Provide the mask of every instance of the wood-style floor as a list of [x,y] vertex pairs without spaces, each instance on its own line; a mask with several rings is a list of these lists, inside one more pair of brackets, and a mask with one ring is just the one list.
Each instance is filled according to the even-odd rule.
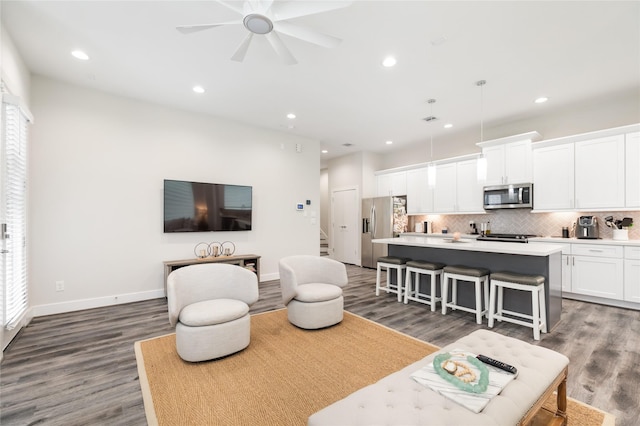
[[[134,341],[170,333],[165,298],[136,303],[37,318],[23,331],[5,352],[0,375],[0,425],[146,425],[133,346]],[[561,322],[550,334],[543,334],[540,342],[533,341],[531,329],[499,322],[494,331],[549,348],[567,355],[571,360],[568,384],[568,396],[615,414],[618,426],[632,426],[640,424],[640,312],[568,300],[564,300]],[[472,314],[457,311],[444,316],[437,312],[431,312],[428,306],[414,303],[407,305],[397,303],[394,295],[374,296],[375,271],[348,265],[350,284],[345,290],[345,309],[405,333],[439,346],[443,346],[483,326],[477,325]],[[279,281],[269,281],[260,284],[260,300],[251,308],[254,313],[281,308]]]

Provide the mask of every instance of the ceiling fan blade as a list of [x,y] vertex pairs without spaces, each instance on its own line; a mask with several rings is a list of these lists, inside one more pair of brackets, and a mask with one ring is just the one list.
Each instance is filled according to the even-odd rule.
[[274,29],[280,33],[306,41],[327,48],[335,48],[341,43],[341,39],[315,31],[306,27],[299,26],[285,21],[280,21],[274,24]]
[[247,52],[253,36],[253,33],[249,32],[234,54],[231,58],[231,60],[239,62],[243,61]]
[[271,32],[265,35],[265,36],[272,46],[276,52],[283,60],[286,64],[290,65],[297,64],[297,60],[295,58],[276,33],[273,31]]
[[243,9],[236,6],[228,3],[224,1],[220,0],[216,0],[216,2],[242,15],[244,14],[244,13]]
[[181,25],[176,27],[177,30],[184,34],[189,34],[221,26],[236,24],[242,24],[242,20],[237,20],[235,21],[225,22],[221,23],[205,24]]
[[351,1],[291,1],[282,3],[277,2],[270,8],[275,21],[285,20],[330,11],[347,7],[354,3]]

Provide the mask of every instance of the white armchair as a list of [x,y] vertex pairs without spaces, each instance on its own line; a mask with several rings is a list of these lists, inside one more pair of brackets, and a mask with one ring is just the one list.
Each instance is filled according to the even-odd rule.
[[256,302],[259,296],[257,275],[251,271],[235,265],[210,263],[188,266],[175,270],[169,275],[167,284],[168,311],[170,324],[176,326],[176,348],[180,357],[186,361],[195,362],[218,358],[240,351],[250,344],[250,323],[249,306]]
[[303,329],[316,329],[334,325],[342,321],[344,302],[342,288],[348,284],[348,279],[345,264],[325,257],[306,255],[297,255],[281,259],[279,263],[280,281],[283,303],[287,308],[288,318],[291,323]]

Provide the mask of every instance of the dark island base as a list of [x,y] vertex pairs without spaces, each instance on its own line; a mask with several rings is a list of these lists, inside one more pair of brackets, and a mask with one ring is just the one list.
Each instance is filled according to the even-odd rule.
[[[398,245],[389,244],[388,249],[389,255],[427,261],[440,262],[446,265],[462,265],[470,267],[479,267],[488,269],[492,272],[506,271],[534,275],[541,275],[545,277],[545,284],[548,332],[552,330],[560,320],[562,306],[561,267],[562,258],[560,252],[547,256],[537,256],[519,255],[433,248]],[[531,315],[532,311],[531,294],[523,291],[504,289],[504,309]],[[475,286],[471,283],[459,281],[457,295],[459,305],[474,308],[475,304]],[[421,276],[420,286],[421,292],[429,294],[428,276]],[[395,283],[396,277],[392,276],[391,281]],[[437,296],[441,295],[438,285]]]

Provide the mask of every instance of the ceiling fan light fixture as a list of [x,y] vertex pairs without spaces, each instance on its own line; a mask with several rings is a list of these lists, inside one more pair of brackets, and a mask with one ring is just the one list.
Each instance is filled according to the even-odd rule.
[[247,29],[253,33],[262,35],[270,33],[273,29],[273,22],[267,17],[263,15],[255,13],[247,14],[243,19],[243,24]]

